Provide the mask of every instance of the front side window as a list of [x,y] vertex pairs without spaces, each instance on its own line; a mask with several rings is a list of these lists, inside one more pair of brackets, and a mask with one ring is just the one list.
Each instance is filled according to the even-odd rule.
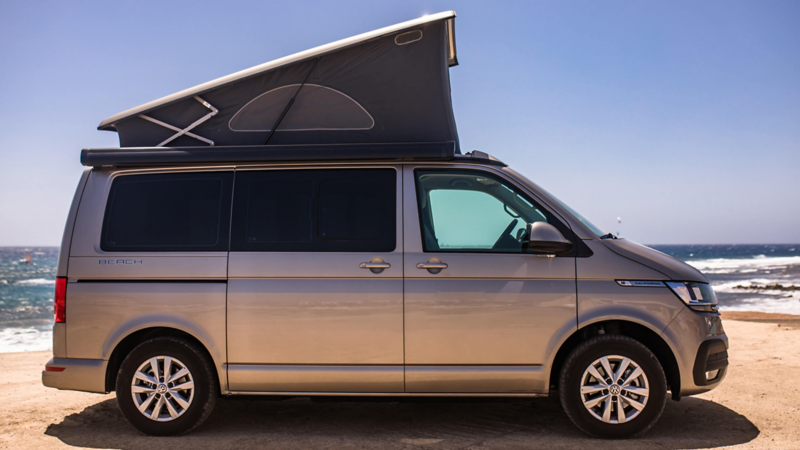
[[227,251],[231,192],[233,172],[209,172],[205,173],[182,173],[120,176],[114,180],[108,198],[101,239],[101,250],[109,251]]
[[564,233],[564,226],[548,212],[537,205],[527,196],[500,178],[484,172],[469,170],[417,170],[415,174],[424,251],[520,253],[526,251],[524,242],[528,225],[538,221],[550,222]]
[[392,169],[347,169],[323,170],[278,170],[237,172],[231,240],[231,251],[330,252],[392,252],[396,245],[396,171]]

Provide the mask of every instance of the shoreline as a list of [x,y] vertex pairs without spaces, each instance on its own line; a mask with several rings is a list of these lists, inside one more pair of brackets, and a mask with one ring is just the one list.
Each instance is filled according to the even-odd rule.
[[800,315],[776,313],[770,313],[754,311],[721,311],[721,317],[723,321],[731,321],[729,320],[765,323],[770,323],[780,325],[784,324],[789,325],[800,325]]

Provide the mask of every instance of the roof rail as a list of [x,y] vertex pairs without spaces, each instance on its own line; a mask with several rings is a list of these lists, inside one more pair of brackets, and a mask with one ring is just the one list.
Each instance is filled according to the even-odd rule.
[[193,147],[138,147],[82,149],[80,160],[84,166],[139,166],[205,164],[307,161],[395,160],[454,160],[457,156],[455,142],[442,142],[355,144],[272,145],[264,146],[215,146]]

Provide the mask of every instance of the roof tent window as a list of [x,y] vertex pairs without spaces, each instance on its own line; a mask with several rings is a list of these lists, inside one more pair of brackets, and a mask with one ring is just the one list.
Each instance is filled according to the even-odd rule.
[[243,171],[237,173],[231,239],[231,251],[322,252],[392,252],[396,246],[396,171],[392,169],[326,169],[322,170],[287,170]]
[[342,92],[325,86],[306,84],[301,88],[299,84],[291,84],[274,89],[260,95],[250,101],[230,119],[229,128],[236,132],[270,132],[293,95],[300,89],[294,103],[282,121],[277,131],[354,130],[367,130],[372,128],[375,122],[370,114],[355,100]]
[[233,172],[211,172],[206,173],[184,173],[122,176],[116,178],[112,185],[106,210],[100,248],[105,251],[176,251],[228,251],[228,234]]

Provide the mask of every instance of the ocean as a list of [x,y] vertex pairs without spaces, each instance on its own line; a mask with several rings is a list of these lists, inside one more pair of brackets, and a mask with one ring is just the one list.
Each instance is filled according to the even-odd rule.
[[[721,310],[757,311],[800,315],[800,244],[760,244],[756,245],[655,245],[651,247],[685,261],[700,270],[708,276],[719,299]],[[53,311],[53,298],[58,251],[58,247],[14,247],[0,249],[0,352],[51,350]],[[27,254],[31,255],[30,262],[26,264]]]
[[[33,351],[52,349],[53,300],[54,296],[56,267],[59,249],[55,247],[14,247],[0,249],[0,352]],[[26,264],[27,254],[31,255],[30,263]]]

